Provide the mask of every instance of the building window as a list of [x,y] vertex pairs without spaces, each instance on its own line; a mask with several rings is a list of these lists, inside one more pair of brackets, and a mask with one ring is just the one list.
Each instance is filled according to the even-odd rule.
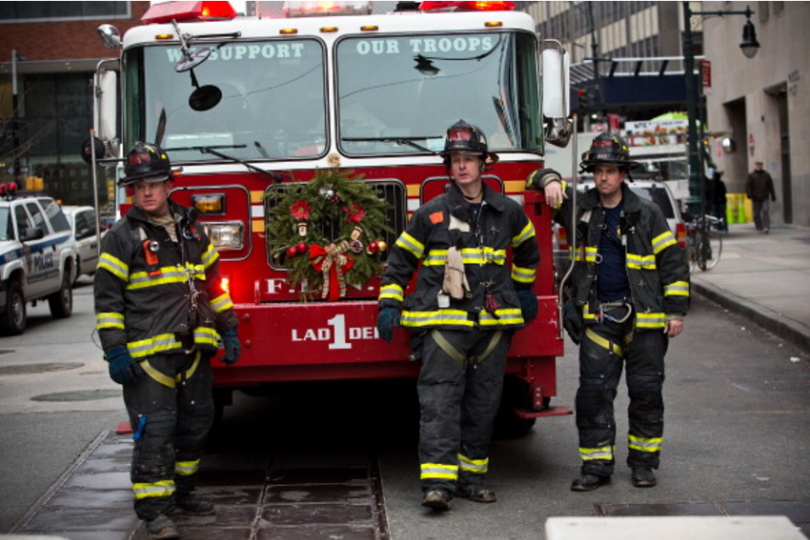
[[105,1],[63,2],[38,2],[0,2],[0,23],[16,23],[28,21],[54,21],[98,19],[105,18],[130,18],[130,2]]
[[784,8],[784,2],[782,1],[776,1],[774,2],[773,3],[773,13],[775,16],[779,15],[783,12]]

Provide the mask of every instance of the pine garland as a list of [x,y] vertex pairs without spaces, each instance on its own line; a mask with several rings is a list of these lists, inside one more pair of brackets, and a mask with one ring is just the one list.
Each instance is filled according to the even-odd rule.
[[312,181],[304,183],[284,184],[285,190],[275,205],[267,214],[268,244],[273,260],[288,269],[287,282],[294,286],[307,285],[301,294],[303,300],[318,298],[336,300],[344,296],[346,285],[362,285],[382,272],[382,260],[387,249],[383,234],[391,231],[386,222],[387,204],[371,186],[362,181],[363,176],[350,177],[353,172],[333,169],[317,170]]

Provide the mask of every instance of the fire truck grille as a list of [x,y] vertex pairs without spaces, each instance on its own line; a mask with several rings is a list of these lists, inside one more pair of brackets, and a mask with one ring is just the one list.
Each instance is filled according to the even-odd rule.
[[[366,181],[377,193],[379,197],[387,202],[387,223],[391,230],[383,233],[383,239],[389,246],[393,246],[395,242],[407,224],[407,196],[404,184],[396,180],[383,180],[379,181]],[[279,183],[271,185],[266,191],[265,202],[265,216],[269,216],[271,211],[282,199],[290,184]],[[322,233],[325,238],[336,239],[339,232],[337,225],[329,222],[322,224]],[[272,268],[279,270],[285,270],[284,254],[275,258],[268,248],[268,262]],[[268,233],[267,240],[268,244],[273,243],[273,239],[270,235],[270,226],[266,227]],[[381,256],[386,257],[391,250],[386,250]]]

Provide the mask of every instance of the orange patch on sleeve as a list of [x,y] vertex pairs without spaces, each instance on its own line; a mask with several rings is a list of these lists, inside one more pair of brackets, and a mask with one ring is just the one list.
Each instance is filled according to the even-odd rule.
[[429,218],[431,222],[431,223],[435,224],[440,223],[443,221],[443,212],[436,212],[431,214],[430,214]]

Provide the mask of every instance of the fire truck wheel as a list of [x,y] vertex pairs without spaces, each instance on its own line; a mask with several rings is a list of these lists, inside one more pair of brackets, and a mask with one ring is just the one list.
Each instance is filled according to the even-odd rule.
[[529,392],[528,383],[514,376],[505,376],[504,385],[500,407],[495,420],[494,437],[502,439],[511,439],[524,437],[531,431],[536,421],[535,417],[527,419],[518,417],[515,413],[515,409],[529,409]]

